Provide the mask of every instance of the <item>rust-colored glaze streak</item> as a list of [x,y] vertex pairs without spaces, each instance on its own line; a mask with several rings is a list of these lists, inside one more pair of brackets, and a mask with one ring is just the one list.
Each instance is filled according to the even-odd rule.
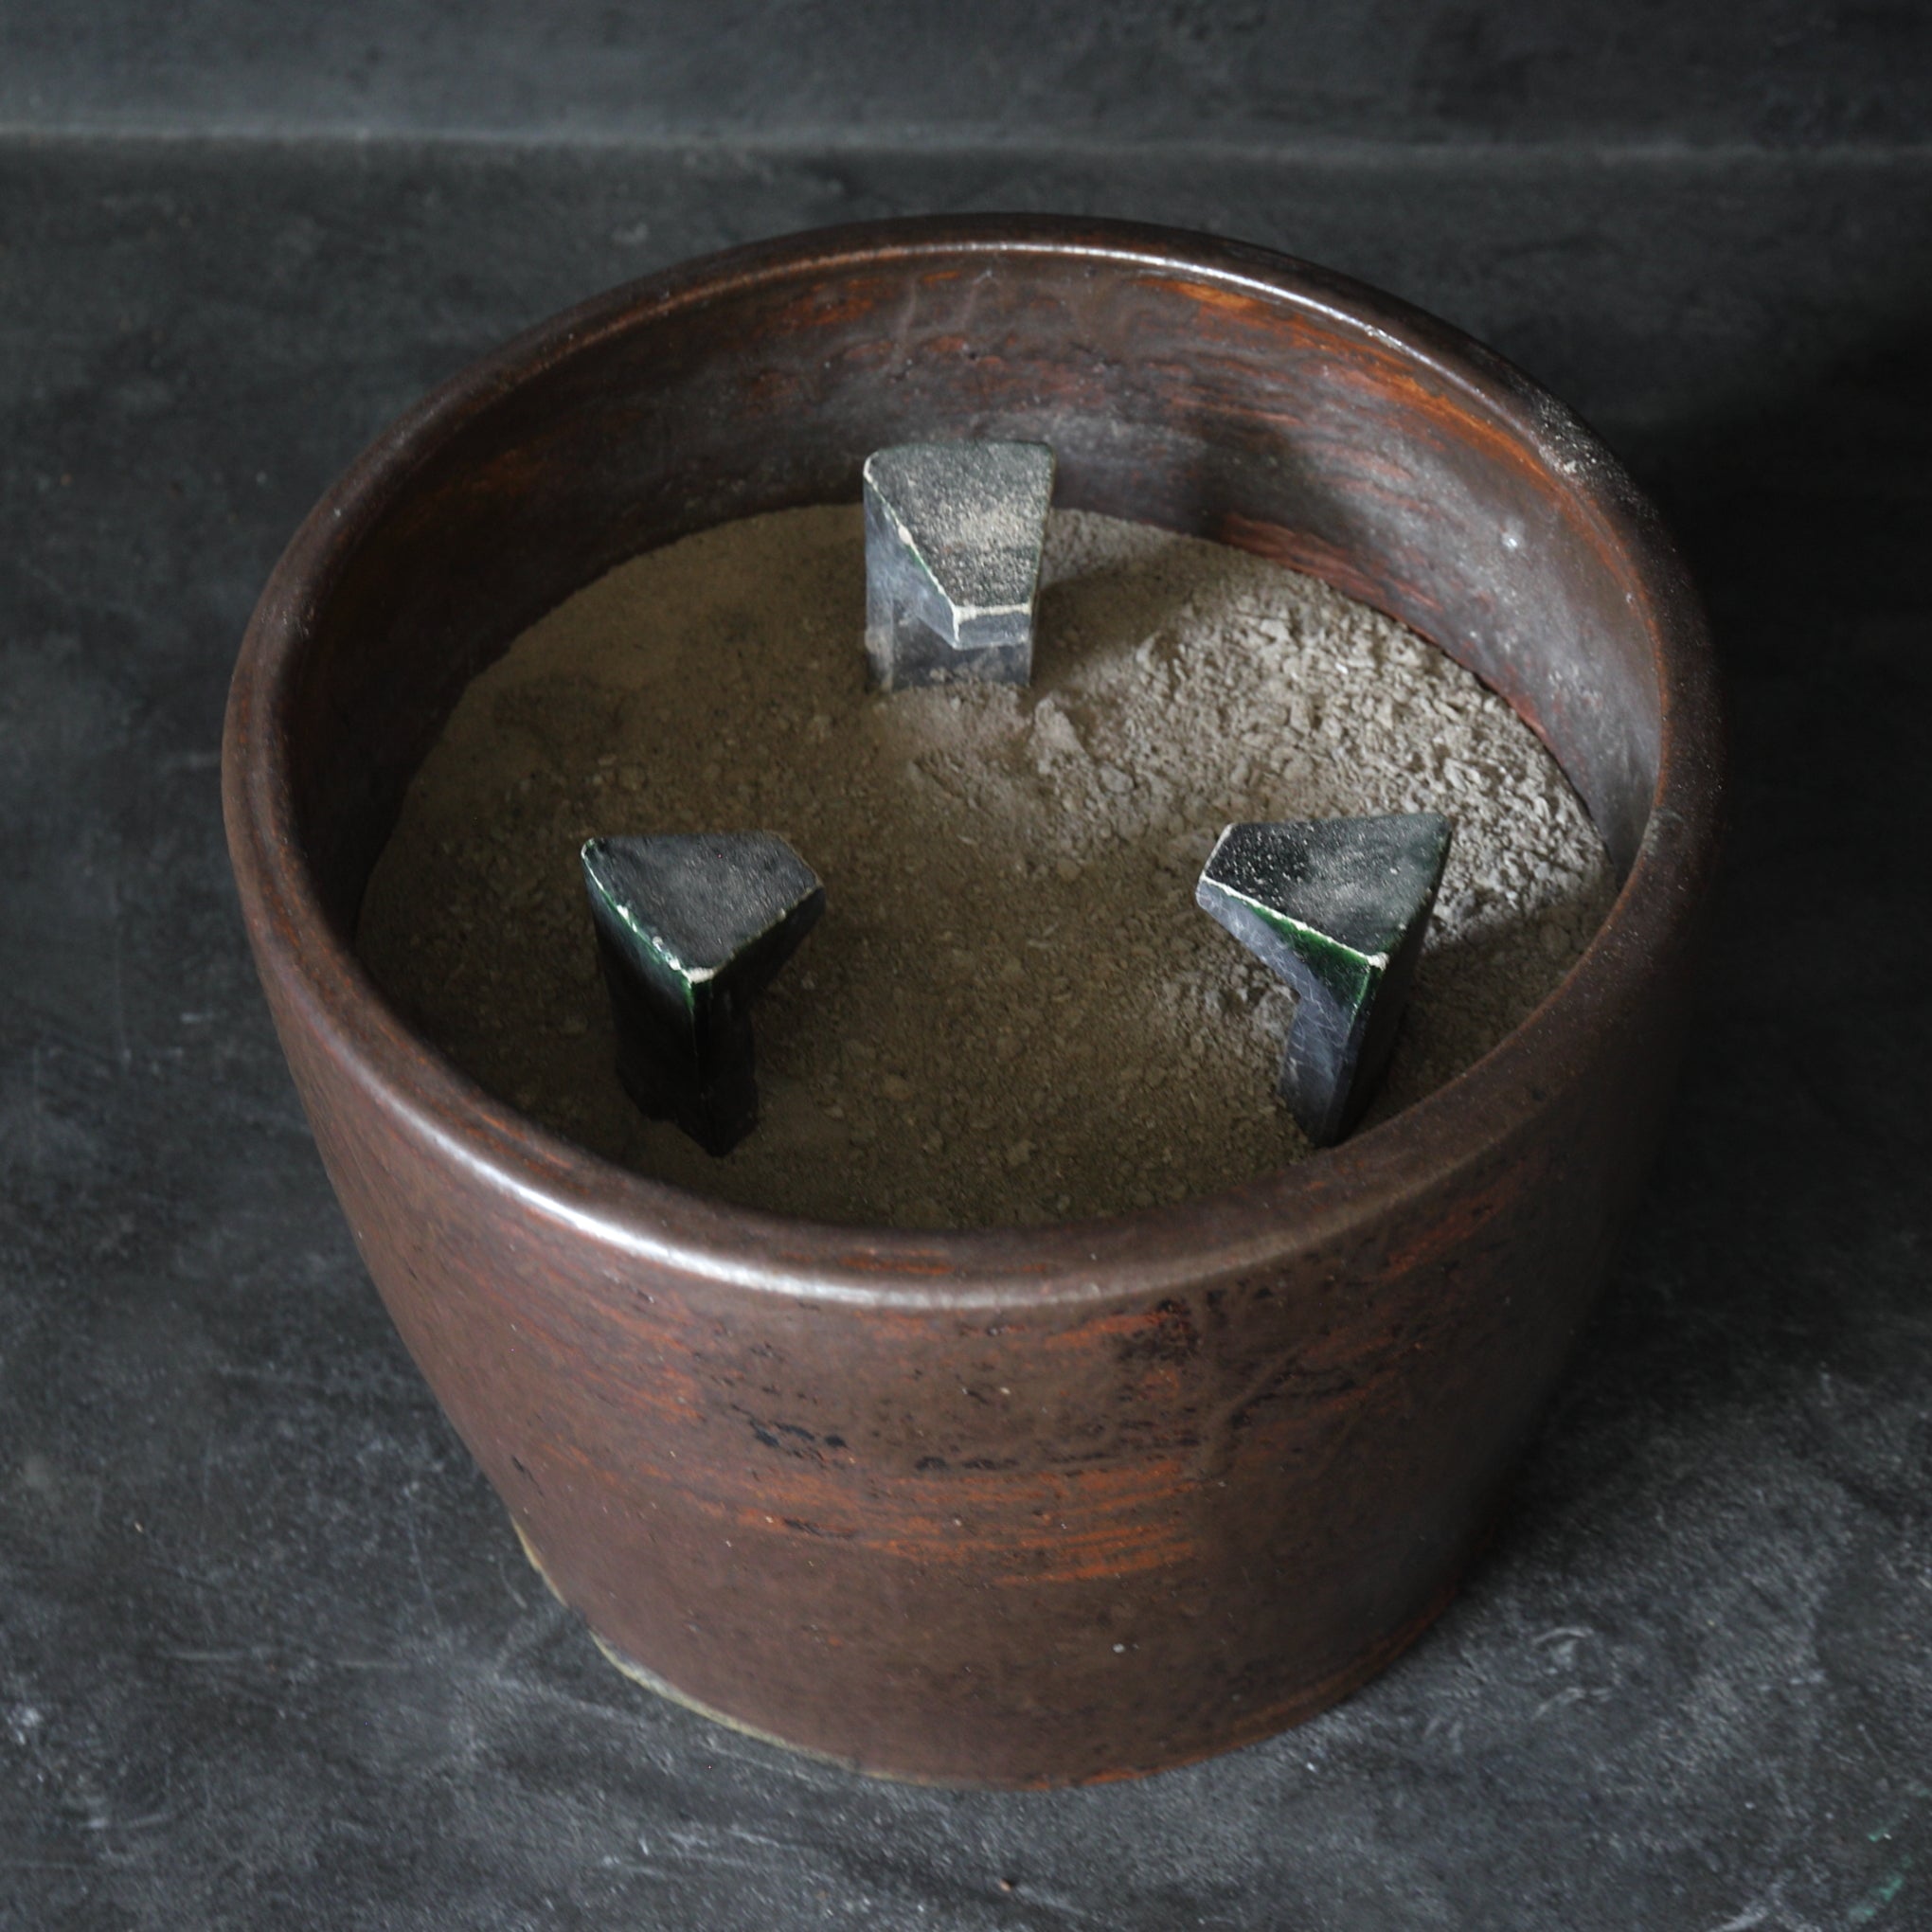
[[[331,1180],[399,1331],[557,1590],[615,1655],[705,1710],[867,1769],[928,1780],[1021,1786],[1116,1777],[1184,1762],[1308,1716],[1382,1667],[1446,1601],[1576,1333],[1659,1128],[1718,826],[1719,724],[1700,617],[1667,545],[1611,461],[1523,379],[1436,321],[1306,264],[1198,238],[1101,224],[990,219],[882,225],[760,245],[617,291],[538,329],[441,391],[383,438],[310,517],[263,596],[236,671],[224,764],[231,850],[262,981]],[[474,1090],[384,1006],[347,946],[360,895],[410,775],[464,683],[532,617],[622,557],[724,517],[854,494],[864,455],[886,442],[943,434],[1044,437],[1059,453],[1062,500],[1221,537],[1311,570],[1412,623],[1504,690],[1544,731],[1631,871],[1611,920],[1560,992],[1484,1062],[1424,1103],[1300,1167],[1213,1198],[1098,1225],[938,1236],[814,1226],[726,1208],[605,1166]]]

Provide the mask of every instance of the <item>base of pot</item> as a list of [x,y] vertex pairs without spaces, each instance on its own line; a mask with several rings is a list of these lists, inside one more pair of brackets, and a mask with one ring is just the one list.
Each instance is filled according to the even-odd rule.
[[722,1727],[805,1758],[885,1781],[950,1789],[1047,1789],[1121,1781],[1176,1769],[1260,1743],[1315,1718],[1381,1673],[1440,1616],[1460,1587],[1462,1565],[1416,1618],[1369,1647],[1334,1676],[1256,1716],[1249,1725],[1205,1747],[1182,1752],[1152,1764],[1124,1767],[1066,1778],[1007,1781],[897,1770],[870,1764],[768,1731],[694,1697],[616,1648],[591,1627],[560,1589],[520,1524],[511,1516],[511,1524],[526,1559],[559,1603],[581,1619],[596,1648],[610,1665],[636,1685]]
[[[760,1728],[689,1694],[646,1667],[631,1659],[586,1624],[586,1629],[595,1646],[608,1663],[638,1686],[714,1724],[778,1748],[848,1770],[900,1782],[929,1783],[945,1781],[872,1769],[854,1760],[828,1752]],[[511,1525],[526,1559],[556,1601],[581,1619],[581,1616],[564,1595],[521,1525],[511,1516]]]

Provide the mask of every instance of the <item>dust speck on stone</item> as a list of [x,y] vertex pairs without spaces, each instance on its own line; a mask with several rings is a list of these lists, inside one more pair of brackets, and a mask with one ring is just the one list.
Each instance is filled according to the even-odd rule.
[[[1455,822],[1449,867],[1394,1063],[1364,1130],[1468,1067],[1552,990],[1589,940],[1617,889],[1608,856],[1556,762],[1500,697],[1400,625],[1311,579],[1233,550],[1090,514],[1056,512],[1049,529],[1032,685],[868,692],[863,677],[864,564],[857,508],[790,510],[709,530],[619,566],[537,623],[467,689],[415,780],[367,892],[358,942],[370,971],[406,1018],[484,1087],[606,1158],[734,1203],[843,1224],[971,1227],[1103,1214],[1226,1188],[1311,1153],[1273,1089],[1293,999],[1192,902],[1197,871],[1225,822],[1434,809]],[[577,853],[588,835],[721,830],[778,832],[825,880],[828,914],[756,1011],[761,1124],[730,1156],[714,1161],[671,1126],[641,1119],[622,1093]]]

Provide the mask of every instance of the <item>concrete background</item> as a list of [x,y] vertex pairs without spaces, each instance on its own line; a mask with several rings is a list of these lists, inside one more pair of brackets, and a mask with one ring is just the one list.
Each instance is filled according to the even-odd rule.
[[[1924,749],[1932,710],[1932,182],[1921,8],[1223,8],[963,10],[733,6],[639,12],[183,8],[163,31],[130,6],[63,14],[0,7],[0,1928],[863,1926],[1853,1932],[1932,1925],[1932,1442]],[[1485,336],[1592,417],[1665,503],[1710,598],[1735,711],[1737,818],[1704,1001],[1666,1153],[1491,1554],[1437,1629],[1381,1680],[1313,1725],[1244,1752],[1140,1783],[1036,1798],[874,1785],[723,1733],[616,1677],[525,1567],[506,1521],[396,1342],[327,1189],[252,980],[223,852],[214,765],[226,677],[248,608],[294,524],[357,448],[431,384],[523,324],[603,285],[726,242],[865,214],[1026,206],[1171,220],[1289,248],[1375,280]]]
[[523,138],[668,139],[733,134],[820,144],[883,136],[926,147],[939,140],[1189,139],[1269,146],[1300,139],[1791,145],[1922,141],[1931,133],[1932,14],[1914,0],[990,0],[953,8],[920,0],[671,0],[642,7],[599,0],[415,0],[385,8],[297,0],[189,0],[166,8],[127,0],[72,8],[13,0],[0,13],[0,124],[67,131],[504,135]]

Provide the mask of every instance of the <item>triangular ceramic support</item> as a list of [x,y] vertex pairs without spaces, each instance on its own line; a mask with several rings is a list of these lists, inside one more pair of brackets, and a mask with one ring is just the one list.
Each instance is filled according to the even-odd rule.
[[592,838],[580,854],[617,1037],[617,1069],[626,1090],[647,1117],[671,1119],[714,1155],[728,1153],[756,1124],[758,1108],[750,1007],[824,911],[825,893],[817,877],[784,840],[767,832]]
[[874,452],[864,467],[868,604],[866,642],[870,681],[881,689],[965,681],[1025,685],[1030,681],[1035,608],[1054,470],[1053,454],[1046,445],[1021,442],[957,442],[904,445]]
[[1229,825],[1222,833],[1198,882],[1195,901],[1295,991],[1297,1002],[1280,1072],[1279,1091],[1315,1145],[1333,1145],[1353,1128],[1386,1069],[1449,850],[1451,823],[1434,813],[1392,816]]

